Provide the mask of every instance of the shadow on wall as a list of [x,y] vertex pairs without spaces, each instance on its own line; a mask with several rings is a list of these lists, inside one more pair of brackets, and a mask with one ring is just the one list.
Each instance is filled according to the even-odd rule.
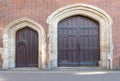
[[2,64],[3,62],[2,58],[2,54],[0,54],[0,68],[2,68]]

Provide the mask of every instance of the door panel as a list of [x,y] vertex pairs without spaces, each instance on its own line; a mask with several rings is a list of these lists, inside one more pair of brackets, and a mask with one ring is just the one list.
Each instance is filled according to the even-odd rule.
[[80,16],[73,16],[68,18],[67,18],[59,22],[58,27],[58,66],[83,66],[81,65],[90,66],[97,66],[98,64],[98,62],[100,58],[100,53],[99,49],[100,51],[99,44],[99,27],[98,23],[91,19],[86,17]]
[[38,65],[38,35],[37,31],[34,30],[28,27],[22,29],[18,31],[17,30],[16,37],[16,66],[19,67],[37,67]]

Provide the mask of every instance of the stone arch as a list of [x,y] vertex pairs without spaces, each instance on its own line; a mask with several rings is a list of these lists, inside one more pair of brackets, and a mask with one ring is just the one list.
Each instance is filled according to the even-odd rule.
[[33,29],[37,31],[38,33],[38,38],[39,36],[38,42],[39,40],[38,51],[39,49],[38,56],[38,68],[40,68],[44,69],[45,67],[45,49],[46,45],[45,40],[46,39],[44,30],[42,26],[31,19],[29,18],[24,17],[19,19],[18,19],[11,22],[4,28],[3,33],[3,44],[4,52],[2,56],[3,62],[3,69],[14,68],[15,68],[15,36],[17,31],[27,26],[28,26]]
[[48,33],[49,41],[49,50],[50,58],[49,62],[50,68],[57,68],[57,26],[60,21],[68,17],[76,15],[80,15],[88,17],[92,19],[93,19],[98,22],[100,26],[99,25],[100,29],[100,57],[99,66],[102,68],[111,68],[112,70],[112,51],[113,47],[112,40],[112,20],[111,18],[106,12],[99,8],[91,5],[84,4],[78,3],[80,4],[75,4],[66,6],[59,9],[55,11],[48,17],[47,22],[49,25],[49,35]]

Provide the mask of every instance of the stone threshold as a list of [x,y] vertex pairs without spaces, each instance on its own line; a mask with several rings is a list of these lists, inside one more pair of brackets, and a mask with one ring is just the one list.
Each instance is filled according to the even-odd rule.
[[39,71],[40,69],[39,68],[31,67],[16,67],[18,68],[6,69],[0,69],[0,71]]
[[44,69],[44,70],[34,67],[16,67],[18,68],[8,69],[0,69],[0,71],[39,71],[37,72],[44,71],[84,71],[82,72],[87,71],[111,71],[108,69],[102,69],[99,67],[59,67],[55,69]]
[[91,66],[86,67],[82,66],[83,67],[59,67],[56,69],[54,70],[59,71],[111,71],[108,69],[103,69],[99,67],[89,67]]

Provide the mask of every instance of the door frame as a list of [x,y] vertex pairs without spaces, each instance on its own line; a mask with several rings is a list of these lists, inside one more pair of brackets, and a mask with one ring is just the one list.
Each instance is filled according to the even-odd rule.
[[103,68],[107,68],[112,69],[113,52],[112,34],[112,18],[103,10],[97,7],[90,5],[79,3],[77,4],[69,5],[61,8],[55,11],[47,18],[47,22],[49,25],[49,35],[48,33],[49,41],[49,67],[50,69],[57,68],[58,66],[57,62],[58,60],[57,55],[58,57],[57,40],[57,31],[58,23],[62,20],[68,17],[76,15],[79,15],[88,17],[98,22],[99,24],[100,40],[100,56],[99,67]]
[[31,19],[29,18],[24,17],[19,19],[18,19],[11,22],[4,28],[3,35],[3,43],[4,53],[2,55],[3,63],[2,68],[3,66],[3,69],[15,68],[16,64],[15,63],[15,53],[16,55],[15,50],[16,46],[15,44],[16,40],[15,42],[16,36],[16,32],[21,29],[26,27],[27,26],[37,31],[38,33],[38,68],[45,69],[45,60],[46,54],[45,56],[46,52],[45,54],[46,50],[45,52],[46,44],[45,39],[46,39],[44,30],[42,26]]

